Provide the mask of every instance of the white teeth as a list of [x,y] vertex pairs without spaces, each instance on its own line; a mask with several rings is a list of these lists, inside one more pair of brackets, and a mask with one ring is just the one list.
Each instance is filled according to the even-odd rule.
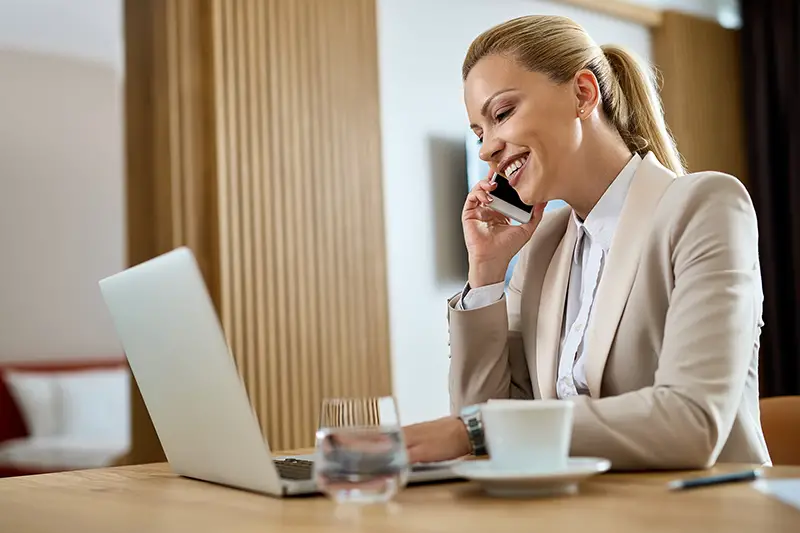
[[506,167],[505,172],[507,178],[509,178],[520,168],[527,162],[527,157],[523,157],[514,161]]

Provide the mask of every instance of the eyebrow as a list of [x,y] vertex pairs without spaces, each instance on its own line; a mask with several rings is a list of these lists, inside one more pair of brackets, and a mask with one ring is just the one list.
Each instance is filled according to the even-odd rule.
[[[496,92],[486,99],[481,109],[481,115],[486,117],[489,106],[496,97],[507,92],[514,91],[514,88],[507,88]],[[473,129],[479,127],[478,125],[473,123],[469,126]]]

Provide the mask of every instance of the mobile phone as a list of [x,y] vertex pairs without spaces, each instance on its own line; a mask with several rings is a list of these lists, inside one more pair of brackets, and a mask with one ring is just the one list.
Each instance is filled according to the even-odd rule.
[[491,181],[497,184],[496,188],[488,194],[494,199],[489,205],[489,207],[501,213],[522,224],[529,222],[532,216],[533,206],[528,205],[523,202],[513,187],[511,186],[506,178],[499,174],[495,173]]

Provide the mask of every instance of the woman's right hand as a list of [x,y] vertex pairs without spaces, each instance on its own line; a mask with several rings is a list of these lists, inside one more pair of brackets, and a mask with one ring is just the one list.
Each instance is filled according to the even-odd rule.
[[462,213],[462,223],[469,260],[469,286],[475,288],[503,281],[510,261],[532,236],[542,217],[545,203],[535,205],[531,220],[525,224],[513,225],[508,217],[488,207],[493,200],[489,193],[496,188],[496,184],[490,181],[491,173],[489,177],[477,183],[467,196]]

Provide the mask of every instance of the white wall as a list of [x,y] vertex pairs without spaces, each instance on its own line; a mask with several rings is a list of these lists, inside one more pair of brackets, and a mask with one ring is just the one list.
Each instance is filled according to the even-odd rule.
[[121,60],[122,37],[121,0],[0,0],[0,211],[0,361],[73,358],[120,357],[122,353],[98,291],[97,280],[124,267],[123,124]]
[[0,49],[24,50],[71,58],[79,58],[102,63],[121,73],[123,66],[122,0],[0,0]]
[[729,28],[739,28],[741,24],[739,4],[738,0],[626,0],[630,3],[637,4],[663,10],[672,10],[719,22],[722,25]]
[[461,62],[472,39],[490,26],[516,16],[535,13],[568,15],[583,24],[598,43],[613,42],[628,47],[645,59],[650,60],[650,34],[646,28],[601,15],[557,4],[528,0],[379,0],[379,47],[384,186],[394,389],[404,424],[446,415],[449,407],[447,384],[448,361],[447,298],[462,289],[466,274],[464,249],[458,213],[466,193],[465,136],[468,124],[462,99]]

